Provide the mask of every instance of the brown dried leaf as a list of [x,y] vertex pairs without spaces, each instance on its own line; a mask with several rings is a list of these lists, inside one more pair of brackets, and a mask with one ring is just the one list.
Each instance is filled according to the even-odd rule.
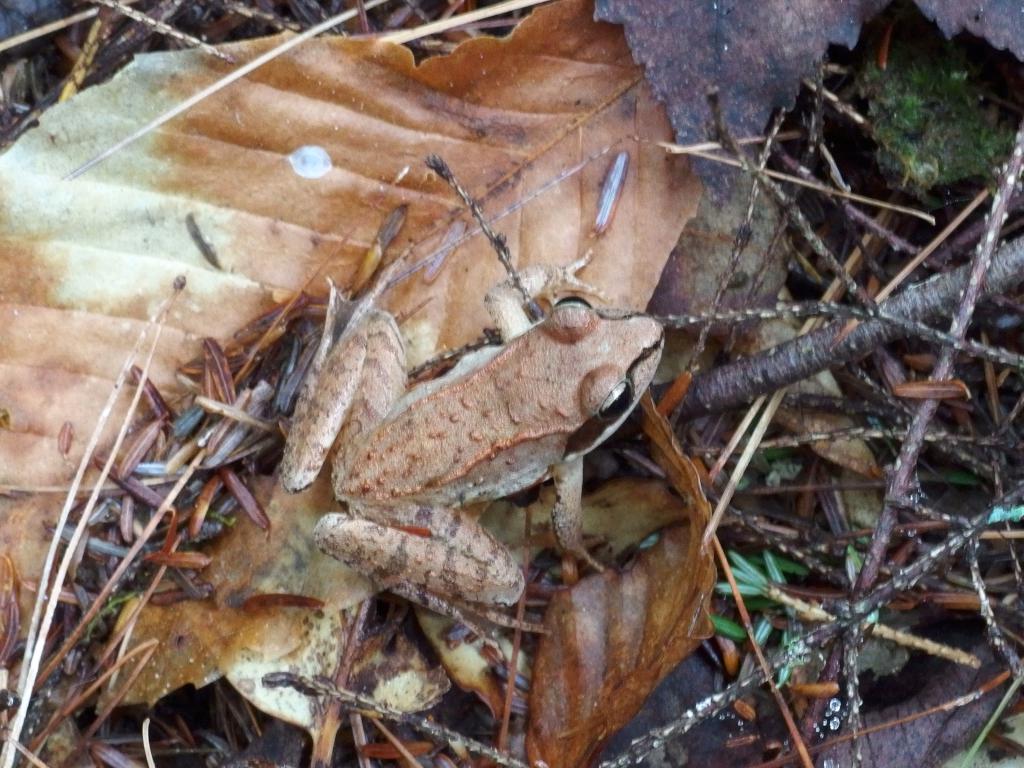
[[[702,488],[700,477],[693,463],[683,454],[673,429],[666,416],[657,409],[649,391],[641,398],[642,424],[644,432],[651,441],[651,455],[665,473],[667,479],[675,491],[686,504],[686,516],[690,524],[699,530],[706,526],[711,516],[711,509]],[[699,559],[690,565],[694,571],[709,570],[714,575],[714,566],[709,552],[700,550]]]
[[[592,551],[602,561],[611,562],[628,548],[635,546],[652,533],[680,519],[680,500],[662,481],[624,478],[609,481],[582,498],[582,525],[586,539],[601,542]],[[451,620],[422,609],[417,609],[418,620],[428,639],[454,682],[463,689],[476,693],[490,709],[494,717],[499,717],[504,705],[504,689],[492,671],[492,665],[484,649],[485,641],[479,638],[449,644],[446,633],[454,625]],[[555,537],[551,527],[551,511],[556,499],[553,486],[541,487],[538,499],[526,509],[506,500],[492,502],[481,515],[480,522],[514,552],[520,552],[523,545],[525,515],[528,510],[531,518],[531,546],[534,551],[555,546]],[[511,656],[511,642],[500,636],[496,639],[507,659]],[[520,670],[528,669],[528,655],[523,650],[519,657]]]
[[[681,159],[666,158],[652,143],[671,137],[666,118],[647,90],[618,28],[593,22],[588,3],[570,0],[537,11],[506,39],[478,38],[417,67],[408,49],[392,44],[334,38],[316,40],[256,71],[72,183],[61,177],[118,137],[215,80],[226,68],[198,51],[143,55],[113,80],[54,108],[0,160],[0,349],[0,409],[10,413],[10,430],[0,431],[0,483],[29,487],[67,482],[86,440],[76,440],[66,462],[54,448],[60,429],[69,418],[86,435],[132,342],[177,275],[186,275],[189,287],[173,309],[150,376],[169,403],[180,393],[173,371],[196,354],[200,338],[224,338],[316,276],[312,290],[326,290],[321,274],[348,286],[390,211],[408,204],[407,219],[385,258],[407,253],[411,264],[431,257],[456,219],[469,221],[459,201],[422,163],[429,152],[442,155],[491,216],[530,197],[523,207],[498,222],[518,263],[567,263],[593,245],[595,258],[582,275],[622,307],[645,306],[682,224],[695,209],[702,190]],[[487,243],[477,235],[451,253],[433,284],[413,275],[384,297],[388,309],[412,315],[403,325],[413,361],[475,338],[487,323],[481,297],[503,274]],[[612,225],[600,239],[590,240],[601,180],[615,150],[629,150],[631,165]],[[305,144],[324,148],[332,167],[321,179],[304,178],[294,171],[288,157]],[[186,219],[190,214],[223,268],[215,269],[189,235]],[[237,61],[249,60],[279,41],[261,40],[230,46]],[[613,151],[531,198],[582,159],[610,147]]]
[[[312,543],[312,529],[322,512],[335,506],[326,474],[302,494],[285,494],[270,477],[257,479],[252,492],[263,503],[272,524],[269,534],[244,519],[204,550],[211,560],[202,577],[215,587],[212,600],[191,601],[169,606],[148,605],[143,609],[131,638],[133,646],[154,638],[161,644],[131,690],[125,703],[152,703],[170,691],[188,683],[200,686],[226,675],[250,701],[263,710],[304,726],[313,722],[308,698],[287,689],[266,689],[260,683],[263,673],[287,669],[313,675],[331,673],[323,665],[337,662],[344,635],[340,618],[341,611],[372,595],[375,591],[364,577],[318,551]],[[247,602],[251,596],[283,593],[314,598],[324,607],[320,610],[282,605],[256,606]]]
[[701,549],[701,537],[711,512],[693,465],[681,453],[670,425],[656,410],[649,393],[642,400],[644,430],[652,441],[652,454],[684,501],[680,509],[682,523],[663,530],[656,545],[640,554],[625,572],[604,571],[556,594],[548,608],[544,623],[551,633],[541,638],[532,674],[527,749],[531,762],[543,758],[551,767],[587,765],[598,755],[605,742],[637,713],[656,685],[711,632],[708,610],[716,570],[709,552]]
[[633,565],[621,574],[610,570],[584,579],[575,586],[556,595],[549,606],[545,622],[550,634],[542,637],[533,669],[527,742],[529,761],[543,760],[553,768],[587,765],[598,755],[606,740],[634,716],[657,683],[712,632],[706,612],[715,570],[698,567],[701,529],[689,523],[664,530],[657,544],[641,554]]

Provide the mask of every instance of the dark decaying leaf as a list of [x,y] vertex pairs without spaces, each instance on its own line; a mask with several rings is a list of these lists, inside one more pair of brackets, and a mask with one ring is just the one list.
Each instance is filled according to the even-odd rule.
[[[791,107],[804,77],[811,76],[830,43],[852,48],[859,38],[862,25],[890,3],[886,0],[852,0],[848,2],[822,2],[818,0],[768,0],[761,2],[678,3],[673,0],[596,0],[596,18],[623,25],[635,59],[645,67],[646,77],[657,97],[665,103],[678,141],[683,144],[704,140],[711,120],[705,96],[710,88],[718,88],[727,124],[736,135],[760,134],[773,109]],[[983,39],[1024,59],[1024,18],[1019,0],[991,0],[981,3],[966,3],[959,0],[917,0],[917,6],[949,37],[965,30]],[[705,179],[719,170],[702,163],[695,166]]]
[[700,530],[684,524],[664,530],[656,545],[640,555],[634,565],[621,574],[611,571],[586,578],[570,589],[557,594],[547,609],[545,624],[550,633],[541,640],[533,669],[527,746],[530,762],[542,759],[551,767],[588,765],[611,736],[634,716],[656,684],[711,633],[706,607],[714,570],[697,570]]
[[[976,634],[976,625],[943,623],[935,626],[932,636],[965,648],[983,659],[982,667],[977,670],[928,656],[916,655],[897,675],[880,678],[875,685],[862,687],[862,695],[865,701],[864,726],[868,728],[884,723],[894,723],[893,727],[870,733],[862,739],[863,764],[883,768],[912,765],[916,768],[931,768],[944,764],[973,740],[998,703],[1006,687],[999,685],[974,701],[917,718],[923,710],[948,704],[958,697],[970,694],[996,676],[1004,667],[993,657],[989,648]],[[852,765],[852,745],[845,741],[823,756],[835,765]],[[960,765],[959,758],[951,764]]]
[[[711,310],[717,296],[719,309],[773,305],[785,280],[787,251],[777,246],[778,210],[772,205],[757,205],[750,221],[746,220],[750,187],[738,185],[725,196],[702,198],[696,216],[687,221],[663,271],[647,310],[657,315],[694,314]],[[741,227],[747,232],[748,241],[736,264],[732,264],[737,232]]]
[[64,0],[4,0],[0,5],[0,39],[5,39],[68,14],[68,3]]
[[[729,768],[757,765],[764,758],[764,746],[770,739],[784,737],[785,731],[773,702],[758,698],[758,719],[751,724],[731,713],[705,719],[680,738],[670,739],[648,757],[644,764],[669,766],[688,765],[704,768]],[[721,668],[705,653],[694,653],[669,674],[651,695],[635,718],[609,742],[601,759],[614,759],[627,749],[632,741],[668,724],[695,705],[720,685]]]
[[968,3],[961,0],[916,0],[917,7],[929,18],[935,22],[946,36],[950,37],[964,31],[986,40],[996,48],[1008,50],[1020,59],[1024,59],[1024,11],[1019,0],[986,0],[982,2]]
[[658,98],[665,103],[679,144],[705,140],[710,118],[706,97],[709,88],[718,87],[727,124],[736,135],[754,135],[760,133],[773,109],[792,106],[802,78],[811,76],[829,44],[836,43],[852,48],[859,37],[861,25],[887,5],[887,0],[856,0],[841,3],[816,0],[768,0],[761,2],[678,3],[673,0],[596,0],[596,18],[625,26],[627,40],[635,59],[645,67],[646,78]]

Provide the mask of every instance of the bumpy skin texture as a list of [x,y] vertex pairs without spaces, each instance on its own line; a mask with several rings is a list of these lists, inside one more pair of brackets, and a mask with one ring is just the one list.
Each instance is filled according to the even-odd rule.
[[[407,499],[440,504],[456,504],[506,495],[535,483],[566,455],[569,438],[593,418],[616,383],[621,381],[638,353],[621,345],[631,340],[641,350],[660,344],[661,330],[654,321],[642,316],[611,320],[584,306],[563,307],[533,330],[513,340],[483,366],[447,381],[444,387],[420,397],[415,389],[354,449],[346,452],[344,468],[336,467],[336,493],[341,500],[385,503],[393,499]],[[590,397],[589,383],[607,384],[597,397]]]
[[[452,509],[472,501],[500,498],[553,475],[559,488],[555,527],[561,546],[590,561],[579,532],[580,457],[606,438],[628,414],[652,379],[662,348],[662,329],[649,317],[593,309],[583,304],[558,305],[547,319],[530,328],[517,304],[494,298],[488,304],[509,341],[505,346],[480,351],[462,360],[450,373],[405,393],[404,356],[394,319],[378,311],[366,312],[316,364],[317,379],[305,388],[282,464],[285,488],[295,488],[300,481],[288,471],[312,479],[336,435],[340,435],[332,472],[336,497],[347,504],[348,514],[328,514],[317,524],[315,536],[321,549],[369,575],[386,587],[434,606],[436,598],[487,604],[512,604],[523,591],[523,576],[512,554],[477,523]],[[534,288],[566,280],[563,272],[523,273]],[[329,380],[334,373],[358,378],[358,387]],[[316,447],[292,445],[292,439],[316,440]]]

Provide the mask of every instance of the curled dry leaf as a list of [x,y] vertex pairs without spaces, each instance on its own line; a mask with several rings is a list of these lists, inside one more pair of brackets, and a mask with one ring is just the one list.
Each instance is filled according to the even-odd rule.
[[[86,440],[75,440],[66,461],[55,448],[61,427],[70,418],[86,436],[131,345],[178,275],[187,277],[187,289],[172,311],[150,377],[170,403],[181,393],[173,374],[207,336],[223,340],[278,300],[303,287],[325,292],[327,274],[342,288],[350,284],[389,213],[407,204],[405,223],[384,257],[431,263],[450,229],[474,226],[453,193],[423,163],[429,153],[442,155],[490,216],[522,203],[495,226],[506,235],[516,264],[568,263],[592,246],[595,258],[582,275],[621,307],[644,307],[683,224],[696,208],[702,190],[683,159],[667,158],[653,143],[671,137],[667,119],[644,85],[618,28],[593,22],[589,3],[571,0],[538,10],[505,39],[478,38],[418,66],[408,48],[387,43],[330,38],[313,41],[251,74],[71,183],[61,178],[109,143],[225,74],[226,66],[197,51],[143,55],[105,86],[91,88],[52,110],[0,160],[0,349],[0,411],[9,413],[10,429],[0,431],[0,482],[25,488],[67,482]],[[481,297],[503,274],[487,242],[476,234],[448,254],[431,284],[417,272],[385,296],[386,307],[402,317],[413,361],[478,337],[487,322]],[[603,174],[619,149],[631,153],[630,168],[610,227],[600,238],[591,238]],[[280,42],[269,38],[232,45],[229,52],[242,63]],[[327,161],[312,175],[295,153],[305,146],[323,149]],[[217,257],[213,264],[189,233],[188,216]],[[555,184],[586,158],[606,152]]]
[[585,765],[593,761],[606,741],[635,715],[657,683],[712,632],[707,610],[716,573],[709,553],[701,550],[701,536],[710,511],[693,467],[679,451],[667,422],[656,414],[648,395],[644,399],[645,430],[652,438],[652,453],[684,500],[680,507],[681,522],[663,530],[657,542],[638,556],[622,574],[611,570],[584,579],[574,586],[555,595],[547,610],[545,624],[550,633],[541,638],[532,674],[527,745],[529,761],[543,760],[551,767]]
[[[600,543],[591,549],[601,561],[610,562],[654,532],[680,519],[680,500],[662,481],[631,478],[610,480],[582,498],[582,525],[586,540]],[[417,607],[417,617],[424,632],[454,682],[463,689],[476,693],[496,717],[500,717],[504,702],[503,686],[494,674],[492,660],[487,657],[483,639],[448,641],[447,634],[454,624],[451,620]],[[515,553],[522,550],[524,534],[524,521],[527,510],[503,499],[489,504],[480,517],[480,522]],[[555,547],[555,537],[551,527],[551,511],[556,499],[553,486],[544,486],[538,498],[528,509],[531,520],[531,550]],[[506,659],[511,657],[511,643],[503,636],[496,639]],[[523,649],[519,656],[519,671],[528,673],[529,654]]]
[[693,566],[699,560],[700,530],[689,523],[663,530],[658,542],[639,556],[634,564],[621,574],[611,571],[585,578],[570,589],[557,593],[548,608],[545,624],[550,633],[541,639],[532,674],[527,747],[530,762],[541,759],[553,768],[588,765],[598,754],[605,742],[634,716],[657,683],[711,633],[707,605],[715,570]]

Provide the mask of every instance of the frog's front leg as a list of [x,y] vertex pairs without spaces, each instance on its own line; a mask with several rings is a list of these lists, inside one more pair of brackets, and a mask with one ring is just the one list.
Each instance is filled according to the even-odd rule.
[[576,556],[600,572],[604,567],[593,558],[584,546],[582,532],[582,508],[583,462],[582,456],[568,461],[552,466],[550,472],[555,488],[556,501],[551,514],[553,529],[558,543],[562,550]]
[[314,538],[319,548],[357,570],[370,576],[384,588],[403,591],[395,588],[407,584],[442,598],[471,603],[511,605],[517,601],[524,588],[524,578],[521,570],[506,547],[475,521],[446,508],[409,502],[385,508],[350,506],[351,514],[329,514],[320,519],[314,531]]
[[[589,263],[591,256],[590,251],[577,260],[563,267],[539,264],[526,267],[519,271],[520,282],[530,298],[542,298],[553,300],[560,293],[591,296],[602,299],[606,298],[601,291],[576,277],[576,273]],[[506,342],[526,332],[532,324],[523,307],[523,297],[512,280],[508,279],[495,285],[485,296],[484,303],[502,338]]]

